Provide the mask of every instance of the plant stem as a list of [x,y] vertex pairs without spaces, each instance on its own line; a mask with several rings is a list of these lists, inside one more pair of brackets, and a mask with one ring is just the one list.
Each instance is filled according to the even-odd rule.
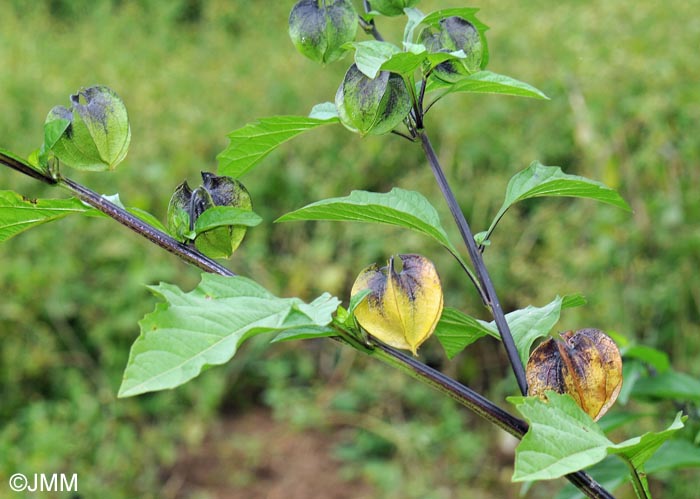
[[424,152],[430,164],[431,168],[459,230],[473,264],[475,272],[483,290],[482,298],[486,306],[490,308],[522,395],[527,393],[527,384],[525,376],[525,371],[496,293],[494,287],[468,223],[452,191],[441,167],[439,161],[428,136],[424,130],[420,130],[419,135]]
[[204,271],[231,276],[236,275],[232,271],[202,254],[193,247],[180,242],[150,225],[86,187],[65,177],[59,175],[55,178],[41,172],[23,161],[0,152],[0,163],[31,177],[50,185],[59,185],[67,189],[82,201],[110,217],[164,249]]
[[177,256],[183,260],[207,272],[230,276],[236,275],[232,271],[196,250],[193,246],[185,244],[164,233],[101,196],[97,193],[65,177],[59,177],[59,185],[64,186],[84,202],[149,240],[158,246]]
[[[476,271],[480,286],[475,282],[471,273],[467,272],[478,291],[484,304],[490,308],[505,348],[510,363],[520,390],[523,395],[527,395],[527,384],[524,367],[521,361],[511,333],[489,275],[483,261],[482,254],[475,242],[470,228],[445,177],[436,154],[428,137],[423,127],[423,119],[428,109],[424,109],[424,100],[427,83],[427,76],[422,80],[419,94],[416,98],[414,85],[407,82],[407,87],[413,96],[413,113],[415,121],[415,127],[412,131],[411,135],[417,134],[420,138],[425,153],[438,183],[458,227]],[[365,27],[365,31],[372,35],[377,41],[384,41],[372,20],[370,24],[371,30]],[[363,0],[363,6],[366,13],[372,9],[369,0]]]
[[[359,20],[360,25],[366,33],[370,35],[378,41],[385,41],[381,34],[377,31],[374,21],[375,20],[365,21],[360,15]],[[371,12],[371,7],[368,1],[364,0],[363,2],[363,6],[366,13]]]
[[[451,378],[411,357],[397,350],[376,341],[372,342],[373,348],[358,344],[357,340],[348,338],[349,334],[341,330],[341,335],[333,338],[354,348],[400,371],[448,396],[484,419],[492,423],[520,440],[528,430],[528,426],[526,422],[512,415],[481,395]],[[565,476],[569,481],[588,497],[595,499],[616,499],[612,495],[583,470]]]
[[22,160],[13,156],[0,152],[0,163],[8,167],[44,183],[51,185],[57,184],[57,180],[31,166]]
[[628,466],[630,470],[630,480],[632,484],[634,490],[638,499],[651,499],[651,498],[648,492],[648,486],[645,486],[645,480],[640,472],[629,459],[623,458],[623,459]]
[[527,432],[528,426],[526,422],[505,411],[481,395],[451,378],[399,351],[380,343],[376,343],[374,349],[367,354],[387,364],[432,387],[453,399],[479,416],[519,439]]

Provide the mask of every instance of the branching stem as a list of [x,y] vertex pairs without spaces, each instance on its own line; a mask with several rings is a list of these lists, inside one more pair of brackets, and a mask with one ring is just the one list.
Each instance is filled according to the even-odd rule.
[[150,225],[92,190],[68,178],[58,175],[55,178],[36,169],[24,162],[0,152],[0,163],[31,177],[51,185],[58,185],[67,189],[79,199],[162,248],[206,272],[216,273],[231,276],[235,275],[232,271],[202,254],[192,246],[180,242]]
[[[383,344],[375,342],[369,347],[356,340],[348,332],[341,329],[336,339],[407,374],[447,395],[476,414],[520,439],[527,430],[527,424],[494,404],[486,398],[451,378],[411,357]],[[25,162],[0,152],[0,163],[47,184],[62,186],[86,203],[162,248],[206,272],[227,276],[235,275],[232,271],[200,253],[196,248],[181,243],[84,186],[60,175],[53,177],[34,168]],[[499,325],[499,320],[496,311],[501,312],[501,323],[505,323],[498,303],[479,253],[479,259],[474,259],[475,243],[465,219],[465,240],[475,265],[477,274]],[[603,488],[585,472],[581,471],[567,475],[567,479],[587,496],[593,499],[615,499],[612,495]],[[458,208],[426,134],[422,129],[420,135],[424,149],[442,187],[446,187],[451,208]],[[507,337],[499,326],[504,343]],[[460,209],[458,215],[464,218]]]
[[438,184],[444,196],[461,235],[473,264],[480,285],[479,290],[485,305],[490,308],[522,395],[527,393],[527,385],[524,368],[522,363],[489,274],[485,266],[482,255],[475,241],[468,223],[445,176],[429,138],[424,129],[420,130],[419,135],[423,149]]

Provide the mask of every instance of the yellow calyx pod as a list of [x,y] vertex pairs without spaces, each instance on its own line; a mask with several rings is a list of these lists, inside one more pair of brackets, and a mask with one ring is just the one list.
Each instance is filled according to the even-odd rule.
[[391,257],[387,265],[380,268],[375,264],[369,266],[360,273],[353,286],[351,294],[354,295],[366,289],[371,291],[355,310],[355,316],[360,325],[372,336],[392,347],[410,350],[415,356],[420,345],[430,337],[434,331],[443,309],[443,294],[439,277],[433,263],[425,257],[415,254],[397,255],[402,268],[397,271],[397,257]]
[[622,387],[622,359],[618,348],[611,338],[598,329],[589,328],[576,331],[567,331],[561,335],[561,341],[550,338],[539,345],[530,355],[526,368],[526,377],[528,384],[528,395],[545,397],[545,391],[552,390],[561,394],[569,394],[584,411],[595,421],[601,418],[614,403]]

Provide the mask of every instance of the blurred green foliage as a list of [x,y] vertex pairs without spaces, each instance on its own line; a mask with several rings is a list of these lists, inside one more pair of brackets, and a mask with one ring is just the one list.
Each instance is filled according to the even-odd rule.
[[[434,106],[426,123],[473,230],[484,230],[500,205],[508,178],[534,160],[603,181],[619,190],[635,209],[633,215],[591,202],[565,199],[529,201],[505,216],[485,257],[506,310],[548,303],[557,294],[584,293],[589,306],[566,311],[559,328],[598,327],[667,351],[675,369],[700,377],[700,288],[694,278],[700,265],[700,134],[700,67],[696,63],[700,27],[693,2],[525,2],[482,1],[480,18],[490,26],[491,69],[533,84],[552,97],[549,102],[499,97],[455,95]],[[280,418],[301,425],[352,422],[358,430],[338,452],[349,463],[348,476],[362,476],[385,497],[457,497],[468,488],[473,498],[514,496],[509,456],[499,463],[498,433],[401,375],[347,356],[332,342],[266,346],[258,340],[245,348],[230,366],[214,369],[179,390],[124,400],[114,399],[138,321],[155,303],[142,284],[164,280],[190,289],[198,280],[198,272],[106,220],[73,218],[30,231],[1,245],[0,302],[0,480],[16,471],[79,473],[84,497],[162,497],[163,472],[174,462],[178,450],[196,446],[218,413],[241,411],[257,401],[269,404]],[[127,2],[116,0],[10,0],[0,3],[0,145],[25,156],[40,145],[45,113],[83,85],[104,84],[116,90],[129,109],[133,135],[129,156],[116,172],[102,175],[71,171],[66,174],[102,193],[119,192],[124,202],[164,217],[171,192],[184,178],[196,183],[200,170],[213,170],[228,132],[259,117],[276,114],[306,114],[314,103],[332,99],[349,60],[322,68],[296,54],[287,36],[287,6],[261,9],[256,1],[190,0]],[[327,290],[345,299],[358,270],[397,252],[430,254],[442,276],[447,305],[487,317],[456,265],[438,246],[396,228],[331,223],[271,224],[281,214],[325,197],[346,195],[352,189],[387,191],[393,186],[421,190],[438,208],[447,226],[449,216],[418,147],[392,136],[359,138],[339,126],[317,130],[282,147],[243,180],[251,194],[255,211],[268,222],[250,231],[230,264],[236,272],[253,277],[277,295],[309,298]],[[498,399],[515,391],[499,345],[486,339],[447,364],[437,345],[426,345],[425,360]],[[0,186],[35,198],[65,195],[7,170],[0,172]],[[694,478],[656,483],[666,497],[692,497]],[[659,429],[675,411],[671,402],[639,406],[653,414],[647,425]],[[402,33],[402,18],[382,19],[379,27],[388,39]],[[463,2],[426,0],[419,5],[425,11]],[[551,497],[546,486],[537,486],[532,496]],[[697,413],[688,425],[697,432]]]

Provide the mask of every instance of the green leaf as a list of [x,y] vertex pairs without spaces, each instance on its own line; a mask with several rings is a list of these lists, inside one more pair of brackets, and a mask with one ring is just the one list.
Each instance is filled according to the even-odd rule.
[[637,381],[646,375],[648,371],[646,367],[639,361],[633,359],[623,360],[623,384],[618,395],[618,402],[623,405],[627,404]]
[[622,352],[624,358],[635,358],[653,367],[658,373],[662,373],[666,371],[670,368],[670,361],[666,353],[651,347],[643,345],[636,345],[623,349]]
[[614,445],[593,421],[575,402],[569,395],[562,395],[549,391],[547,393],[548,403],[536,397],[508,397],[509,401],[517,406],[518,410],[529,423],[529,429],[516,449],[515,468],[512,480],[517,482],[533,480],[554,479],[592,465],[604,459],[607,454],[607,448]]
[[320,126],[338,122],[337,118],[331,117],[320,119],[301,116],[276,116],[258,120],[232,132],[228,136],[230,140],[229,146],[217,156],[219,170],[218,174],[236,178],[242,176],[281,144],[304,132]]
[[[539,338],[547,336],[554,326],[559,321],[562,304],[562,298],[557,296],[553,301],[542,307],[529,306],[523,309],[512,312],[506,315],[506,319],[508,323],[522,362],[526,364],[530,354],[530,349],[533,343]],[[494,321],[487,325],[494,330],[498,331]]]
[[127,211],[138,218],[160,231],[166,234],[168,234],[167,228],[163,224],[162,222],[149,212],[140,208],[132,207],[127,207]]
[[412,51],[406,52],[401,52],[394,55],[381,65],[381,70],[397,73],[403,75],[409,75],[422,66],[425,62],[429,63],[429,67],[432,68],[445,61],[456,59],[462,59],[466,57],[463,51],[431,53],[427,52],[423,45],[412,45]]
[[[134,207],[126,207],[121,200],[119,194],[117,193],[111,195],[102,195],[102,197],[119,207],[125,210],[163,233],[168,234],[166,227],[152,214],[142,209]],[[88,215],[102,217],[107,217],[107,215],[97,210],[86,213]]]
[[[380,69],[402,75],[411,75],[416,69],[420,68],[423,63],[429,54],[425,53],[401,52],[394,55],[382,64]],[[446,59],[449,58],[450,54],[439,54]]]
[[251,210],[229,206],[215,206],[204,211],[197,219],[194,226],[195,233],[198,234],[222,226],[234,226],[239,225],[249,227],[253,227],[258,225],[262,222],[262,218]]
[[673,422],[667,429],[660,432],[649,432],[616,445],[608,439],[597,424],[583,411],[569,395],[563,395],[547,391],[547,402],[537,397],[508,397],[509,401],[517,406],[518,410],[529,423],[529,429],[516,449],[515,467],[513,481],[526,481],[558,478],[567,474],[595,464],[603,460],[608,453],[617,455],[641,472],[646,461],[676,432],[683,427],[684,416],[679,412]]
[[[518,310],[509,313],[505,316],[522,361],[525,365],[529,357],[531,345],[539,338],[547,336],[559,319],[561,309],[585,304],[585,300],[580,294],[566,296],[562,298],[558,296],[550,303],[542,307],[529,306],[524,309]],[[500,336],[495,321],[487,322],[473,318],[456,310],[446,308],[436,328],[436,334],[447,355],[451,359],[473,342],[486,335],[490,335],[500,340]]]
[[414,43],[414,34],[415,30],[421,23],[424,17],[423,13],[417,8],[405,8],[404,11],[407,17],[407,21],[404,30],[403,41],[404,47],[405,47]]
[[[665,442],[657,452],[649,459],[644,468],[647,473],[651,473],[695,467],[700,467],[700,449],[688,441],[673,439]],[[604,460],[590,468],[586,470],[598,483],[610,492],[614,491],[629,480],[629,469],[624,461],[613,456],[609,456]],[[571,484],[567,484],[557,495],[555,499],[584,499],[583,494]]]
[[271,340],[270,343],[276,343],[286,341],[309,339],[334,336],[338,335],[337,331],[329,327],[319,326],[306,326],[306,327],[291,329],[284,331]]
[[452,308],[446,307],[443,311],[442,315],[435,329],[435,334],[443,347],[449,359],[452,359],[465,348],[479,339],[487,335],[491,335],[500,339],[500,336],[483,322]]
[[[641,436],[633,438],[619,444],[612,446],[609,450],[612,454],[616,454],[631,465],[634,469],[640,485],[647,497],[651,497],[647,479],[644,470],[645,464],[654,453],[670,438],[679,430],[684,426],[683,422],[687,419],[687,416],[682,416],[682,412],[678,412],[674,421],[666,430],[659,432],[648,432]],[[640,494],[639,487],[634,486],[639,496]]]
[[30,200],[12,191],[0,191],[0,243],[32,227],[73,214],[79,214],[93,210],[76,198],[62,199],[50,199]]
[[334,102],[324,102],[314,105],[309,115],[309,118],[317,119],[326,121],[333,119],[338,119],[338,112]]
[[676,432],[684,427],[683,422],[688,418],[679,411],[676,416],[672,424],[665,430],[658,432],[648,432],[643,435],[629,439],[623,442],[610,447],[610,452],[620,456],[628,460],[637,470],[641,470],[644,465],[649,459],[661,446],[665,442],[671,438]]
[[368,295],[372,293],[372,290],[369,288],[362,290],[351,296],[349,304],[347,311],[348,314],[352,315],[357,307]]
[[562,299],[561,309],[573,308],[586,305],[588,303],[586,297],[578,293],[570,295],[565,295]]
[[637,380],[632,390],[632,397],[639,398],[689,401],[700,403],[700,380],[683,373],[670,369],[667,371],[657,375],[644,377]]
[[700,448],[688,441],[679,439],[667,440],[650,459],[646,463],[645,468],[648,473],[653,473],[661,471],[682,469],[687,468],[700,468]]
[[402,51],[394,45],[386,42],[369,41],[355,42],[347,45],[355,48],[355,62],[359,70],[369,78],[375,78],[380,71],[387,71],[403,75],[409,75],[421,67],[424,62],[429,61],[431,68],[447,60],[465,58],[463,50],[451,53],[428,53],[424,45],[416,44],[411,44],[407,46],[408,51]]
[[379,72],[382,65],[389,60],[395,55],[401,53],[400,48],[391,43],[373,40],[358,42],[353,42],[346,44],[348,48],[355,48],[354,60],[357,67],[361,72],[371,79],[375,78]]
[[601,183],[581,176],[571,175],[563,173],[560,167],[542,165],[537,161],[533,161],[529,167],[513,176],[510,180],[506,189],[506,194],[504,202],[488,230],[486,239],[488,239],[502,217],[511,206],[520,201],[533,198],[549,196],[558,197],[575,197],[592,199],[618,207],[628,211],[632,211],[626,201],[614,190]]
[[456,256],[457,252],[451,243],[439,219],[438,213],[425,197],[417,192],[395,188],[387,193],[376,193],[364,191],[352,191],[348,197],[332,198],[316,202],[286,214],[276,220],[276,222],[311,220],[354,221],[379,223],[403,227],[430,236],[445,247]]
[[543,92],[532,86],[526,83],[507,76],[487,71],[479,71],[460,80],[454,83],[448,83],[433,77],[425,89],[429,92],[441,89],[446,89],[446,91],[441,97],[455,92],[493,94],[514,96],[548,100],[549,99]]
[[140,321],[141,333],[133,345],[119,392],[120,398],[178,386],[197,376],[207,366],[223,364],[231,359],[242,342],[251,336],[267,332],[324,327],[331,322],[332,315],[339,305],[339,299],[325,294],[308,304],[297,298],[278,298],[250,279],[204,274],[200,284],[192,292],[184,292],[175,286],[165,283],[149,288],[164,301]]

